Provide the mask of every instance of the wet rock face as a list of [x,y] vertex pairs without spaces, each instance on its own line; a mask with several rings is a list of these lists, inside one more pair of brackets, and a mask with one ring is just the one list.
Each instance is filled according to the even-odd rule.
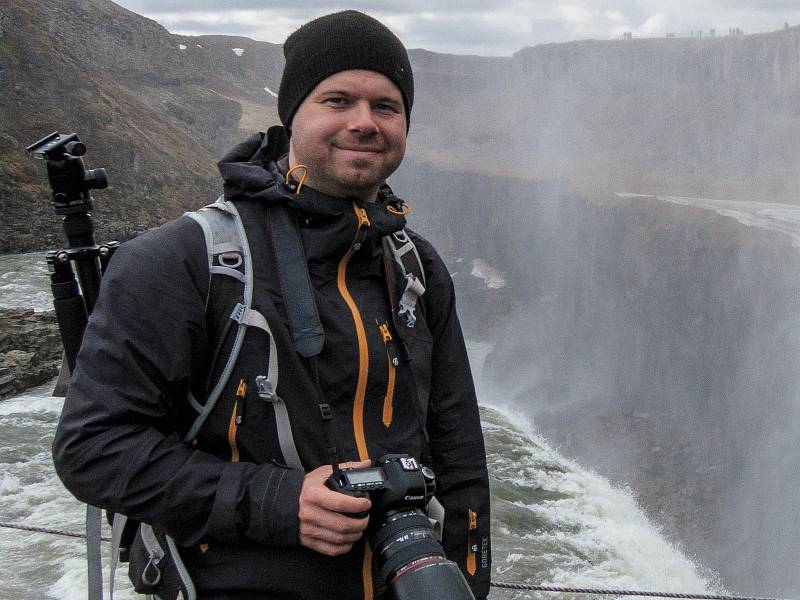
[[17,394],[31,387],[47,382],[57,375],[61,363],[62,347],[54,311],[42,312],[35,312],[31,309],[0,309],[0,399]]

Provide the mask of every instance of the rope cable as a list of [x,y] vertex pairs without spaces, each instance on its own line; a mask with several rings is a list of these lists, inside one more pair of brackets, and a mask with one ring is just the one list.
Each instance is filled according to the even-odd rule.
[[[48,534],[85,539],[87,537],[85,533],[80,533],[48,528],[20,524],[0,521],[0,527]],[[112,538],[104,536],[100,536],[102,541],[110,542]]]
[[[565,587],[532,585],[519,583],[505,582],[496,582],[492,581],[490,585],[496,588],[529,591],[599,595],[636,596],[645,597],[670,598],[693,600],[788,600],[775,598],[757,597],[746,597],[725,595],[676,593],[647,591]],[[77,538],[86,538],[86,534],[55,529],[18,524],[4,521],[0,521],[0,528],[5,528]],[[104,536],[100,540],[110,542],[111,538]]]
[[674,598],[696,600],[781,600],[776,598],[750,597],[745,597],[725,595],[703,594],[694,594],[629,590],[560,587],[554,586],[542,586],[505,582],[493,582],[489,583],[492,587],[519,590],[600,595],[639,596],[647,597]]

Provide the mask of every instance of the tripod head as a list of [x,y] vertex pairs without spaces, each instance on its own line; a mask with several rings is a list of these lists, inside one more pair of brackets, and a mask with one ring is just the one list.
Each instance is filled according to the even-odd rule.
[[105,189],[108,185],[105,169],[100,168],[86,171],[82,158],[86,151],[86,146],[81,142],[76,133],[64,134],[54,132],[26,148],[37,158],[46,160],[49,181],[52,191],[53,207],[57,215],[69,215],[86,213],[92,209],[91,189]]

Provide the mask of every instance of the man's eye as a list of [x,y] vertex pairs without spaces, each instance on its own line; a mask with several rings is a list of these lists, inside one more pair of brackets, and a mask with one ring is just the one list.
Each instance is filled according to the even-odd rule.
[[387,113],[399,113],[399,108],[392,104],[380,103],[374,106],[376,111]]
[[325,98],[324,103],[327,104],[337,106],[345,105],[346,103],[346,99],[342,97],[331,97],[326,99]]

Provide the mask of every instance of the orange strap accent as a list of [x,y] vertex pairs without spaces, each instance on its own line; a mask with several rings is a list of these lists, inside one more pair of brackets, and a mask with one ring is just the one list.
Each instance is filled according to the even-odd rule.
[[372,552],[370,547],[366,540],[364,540],[364,556],[362,564],[362,578],[364,590],[364,600],[373,600],[372,562]]
[[387,343],[392,340],[392,337],[387,323],[385,322],[379,326],[384,342]]
[[247,388],[247,384],[245,380],[244,379],[240,379],[240,383],[239,384],[236,392],[236,396],[239,398],[244,398],[246,394]]

